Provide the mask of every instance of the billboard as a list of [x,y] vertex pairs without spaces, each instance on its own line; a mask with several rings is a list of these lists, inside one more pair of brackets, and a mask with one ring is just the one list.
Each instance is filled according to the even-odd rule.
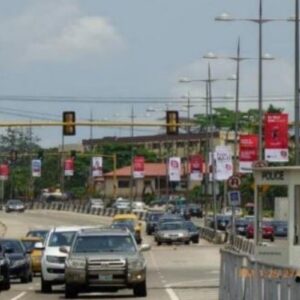
[[67,176],[73,176],[74,174],[74,162],[72,158],[69,158],[65,160],[64,165],[64,175]]
[[144,157],[142,156],[135,156],[133,160],[133,178],[137,178],[136,179],[140,178],[144,178]]
[[233,168],[232,157],[231,148],[228,146],[216,146],[215,153],[214,152],[215,164],[215,179],[221,181],[226,180],[233,175]]
[[32,170],[32,177],[41,177],[41,169],[42,163],[40,159],[33,159],[31,164]]
[[8,164],[0,164],[0,180],[4,181],[7,180],[8,180],[9,174],[9,168]]
[[172,182],[179,182],[181,177],[181,162],[180,157],[170,157],[169,160],[168,165],[168,169],[169,181]]
[[240,138],[239,147],[239,172],[244,173],[251,173],[252,171],[252,166],[253,162],[258,160],[258,136],[254,134],[241,134],[239,140]]
[[265,160],[271,162],[288,162],[289,158],[288,145],[288,114],[280,113],[266,113],[264,120],[264,128],[265,150]]
[[92,177],[99,177],[103,176],[103,158],[101,157],[93,157],[92,160]]
[[203,178],[203,172],[202,168],[203,164],[203,160],[201,156],[199,155],[192,155],[190,158],[190,180],[193,181],[201,181]]

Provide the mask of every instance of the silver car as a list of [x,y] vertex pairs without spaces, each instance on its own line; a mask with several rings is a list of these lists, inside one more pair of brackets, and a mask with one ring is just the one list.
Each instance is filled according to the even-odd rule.
[[134,295],[138,297],[147,297],[146,278],[146,262],[141,252],[151,249],[149,245],[142,245],[139,250],[133,236],[128,230],[109,228],[98,228],[96,229],[87,229],[79,231],[76,235],[71,248],[62,247],[60,250],[68,254],[65,264],[65,298],[74,299],[79,293],[94,292],[115,292],[120,289],[129,288],[133,289]]
[[160,223],[155,234],[155,240],[158,246],[162,244],[163,243],[171,244],[177,242],[188,244],[190,243],[190,236],[184,222],[180,221],[176,221],[178,222],[166,222]]

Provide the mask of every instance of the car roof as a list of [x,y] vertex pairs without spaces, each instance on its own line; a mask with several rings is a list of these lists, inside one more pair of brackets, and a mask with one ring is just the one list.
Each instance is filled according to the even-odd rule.
[[80,231],[78,230],[83,229],[83,226],[57,226],[59,227],[55,227],[50,230],[52,232],[65,232]]
[[137,217],[135,214],[134,214],[116,214],[113,219],[115,220],[120,219],[135,219],[136,221]]
[[127,229],[115,228],[110,227],[108,228],[97,228],[83,229],[79,231],[78,231],[77,235],[80,236],[121,236],[126,236],[130,235],[129,231]]

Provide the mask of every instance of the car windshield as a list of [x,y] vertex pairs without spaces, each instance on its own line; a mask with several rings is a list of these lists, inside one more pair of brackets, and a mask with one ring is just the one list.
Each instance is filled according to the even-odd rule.
[[157,221],[161,218],[162,214],[153,214],[149,216],[149,221]]
[[22,239],[22,243],[27,251],[31,251],[33,250],[35,245],[37,242],[38,241],[23,240]]
[[75,253],[91,253],[112,252],[129,252],[133,253],[137,251],[134,243],[131,236],[120,236],[117,235],[113,236],[79,236],[76,240],[73,247],[72,252]]
[[41,231],[37,230],[38,231],[33,230],[35,231],[29,231],[26,236],[29,237],[37,237],[43,239],[44,241],[49,231],[47,230],[39,230]]
[[186,228],[190,231],[194,231],[198,229],[197,228],[193,222],[186,222],[185,224]]
[[131,222],[126,221],[128,222],[120,221],[122,222],[116,221],[114,223],[113,221],[112,227],[115,228],[120,228],[122,229],[127,228],[132,232],[134,232],[134,224],[135,223]]
[[8,249],[13,253],[23,253],[24,251],[24,249],[21,243],[21,242],[14,240],[1,240],[0,243],[2,249]]
[[50,247],[51,247],[70,246],[72,243],[76,231],[69,231],[65,232],[53,232],[51,235],[48,245]]
[[162,230],[179,230],[184,229],[184,227],[183,223],[179,222],[175,223],[163,223],[161,224],[159,229]]
[[23,205],[23,203],[19,200],[10,200],[6,203],[9,205]]

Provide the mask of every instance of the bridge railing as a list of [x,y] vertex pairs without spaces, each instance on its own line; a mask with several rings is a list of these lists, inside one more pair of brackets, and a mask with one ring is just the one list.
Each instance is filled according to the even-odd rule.
[[220,277],[219,300],[293,300],[300,299],[300,272],[296,267],[282,266],[255,261],[252,256],[244,253],[240,253],[227,249],[221,249],[221,262]]

